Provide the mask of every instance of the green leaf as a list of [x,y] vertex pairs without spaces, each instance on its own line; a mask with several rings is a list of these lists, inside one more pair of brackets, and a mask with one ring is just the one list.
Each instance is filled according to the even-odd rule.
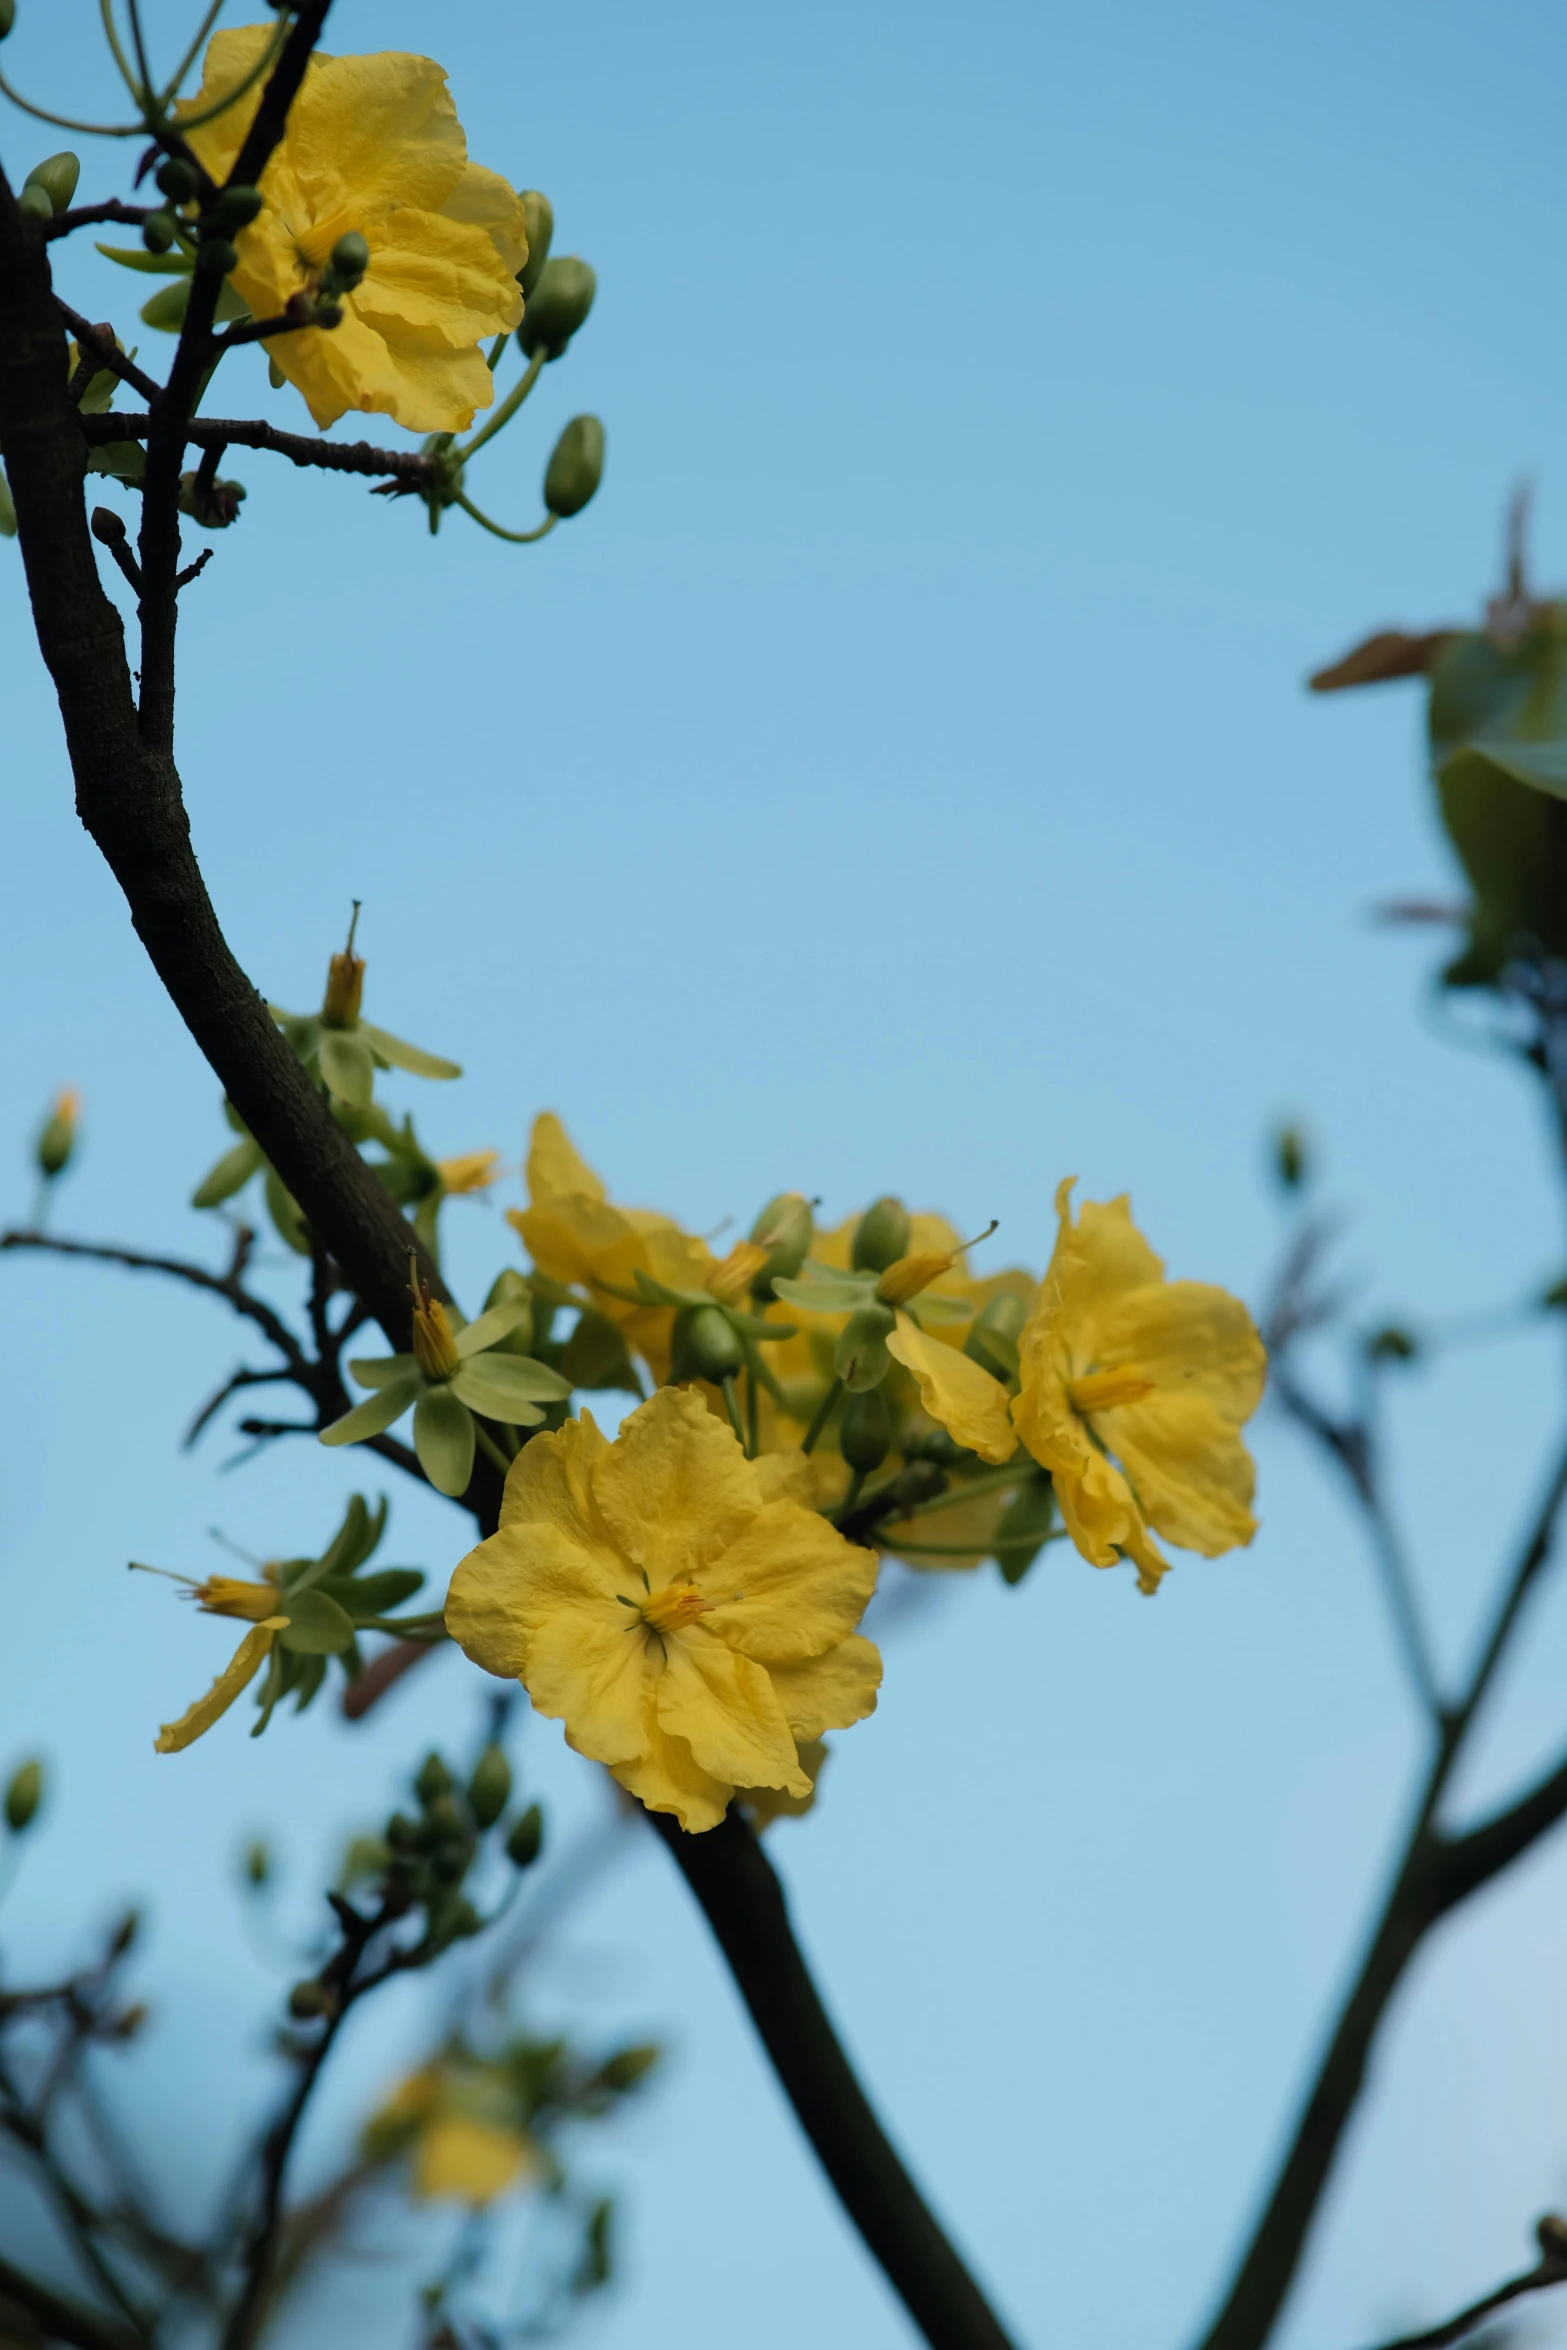
[[775,1294],[787,1303],[807,1312],[835,1314],[854,1311],[867,1303],[874,1294],[876,1276],[834,1272],[829,1268],[794,1279],[777,1279],[774,1284]]
[[370,1049],[358,1034],[322,1026],[318,1048],[322,1075],[329,1090],[334,1096],[359,1109],[369,1107],[373,1096],[374,1064]]
[[421,1465],[433,1486],[451,1499],[460,1497],[471,1479],[476,1440],[471,1414],[448,1383],[430,1388],[420,1397],[414,1417],[414,1446]]
[[268,1210],[278,1234],[295,1253],[305,1256],[310,1255],[310,1241],[302,1212],[273,1169],[269,1165],[266,1169],[264,1191]]
[[118,248],[100,242],[95,244],[95,249],[106,258],[132,271],[165,276],[189,276],[193,268],[193,255],[176,247],[163,254],[154,254],[142,248]]
[[[533,1367],[518,1357],[482,1356],[464,1365],[450,1383],[455,1394],[473,1411],[508,1424],[526,1426],[537,1425],[543,1415],[539,1407],[536,1382],[528,1375]],[[568,1385],[557,1374],[545,1372],[554,1384],[553,1401],[562,1393],[570,1394]]]
[[459,1064],[430,1054],[367,1022],[360,1022],[358,1032],[378,1058],[390,1066],[430,1079],[450,1080],[460,1077],[463,1073]]
[[485,1311],[460,1331],[456,1343],[458,1354],[465,1358],[497,1344],[525,1321],[532,1321],[531,1296],[501,1303]]
[[287,1595],[283,1604],[289,1619],[287,1627],[278,1634],[279,1645],[296,1654],[308,1657],[321,1657],[340,1652],[352,1645],[354,1630],[351,1619],[338,1603],[317,1589]]
[[1003,1581],[1012,1586],[1021,1582],[1052,1532],[1056,1516],[1053,1486],[1048,1476],[1031,1477],[1009,1500],[998,1523],[993,1549]]
[[[1504,766],[1494,745],[1464,747],[1445,760],[1438,771],[1437,786],[1443,822],[1474,891],[1468,945],[1443,976],[1451,986],[1492,984],[1510,957],[1526,942],[1535,941],[1550,955],[1567,955],[1567,803],[1537,780],[1520,780],[1521,746],[1509,748]],[[1532,762],[1536,778],[1543,771],[1538,750]]]
[[417,1372],[408,1374],[367,1398],[321,1432],[319,1440],[323,1445],[334,1446],[358,1442],[381,1433],[395,1422],[420,1395],[423,1384]]
[[155,331],[178,334],[182,328],[191,290],[190,277],[180,277],[159,290],[142,306],[139,314],[143,323]]
[[348,1368],[356,1383],[367,1388],[383,1388],[414,1373],[417,1368],[415,1357],[410,1354],[400,1354],[387,1358],[357,1358],[350,1361]]
[[356,1620],[385,1615],[411,1598],[422,1588],[426,1579],[421,1570],[392,1568],[361,1577],[347,1580],[335,1586],[332,1593]]
[[145,479],[146,465],[146,450],[139,442],[125,441],[91,448],[86,452],[85,471],[119,480],[131,486],[141,486]]
[[218,1160],[191,1195],[191,1206],[200,1209],[210,1209],[232,1197],[248,1183],[264,1164],[263,1155],[257,1143],[247,1140],[235,1145]]
[[295,1713],[303,1713],[318,1693],[324,1681],[326,1672],[326,1659],[324,1655],[310,1655],[302,1658],[295,1686]]

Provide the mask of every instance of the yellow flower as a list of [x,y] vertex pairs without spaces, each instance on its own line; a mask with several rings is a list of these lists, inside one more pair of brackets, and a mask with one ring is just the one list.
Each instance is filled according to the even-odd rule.
[[535,1268],[550,1279],[585,1290],[589,1304],[620,1327],[629,1345],[644,1357],[659,1382],[668,1376],[673,1313],[669,1307],[636,1303],[614,1293],[633,1291],[638,1270],[673,1288],[704,1288],[716,1264],[705,1242],[685,1232],[669,1218],[650,1210],[618,1208],[609,1204],[604,1184],[578,1155],[557,1115],[544,1111],[534,1121],[526,1165],[530,1206],[507,1216],[523,1238]]
[[[311,60],[282,140],[260,180],[266,208],[235,240],[239,258],[230,280],[258,318],[279,315],[293,295],[315,291],[339,237],[357,231],[370,247],[370,264],[357,286],[340,297],[344,316],[335,329],[309,327],[278,335],[263,346],[280,371],[301,391],[318,426],[330,425],[350,409],[384,413],[415,432],[461,431],[494,394],[481,342],[520,323],[522,304],[516,277],[527,252],[522,204],[505,179],[468,161],[466,143],[440,66],[425,58],[401,53]],[[207,46],[201,88],[184,111],[203,113],[250,73],[275,29],[269,24],[219,31]],[[230,108],[188,133],[191,149],[220,183],[232,168],[259,103],[260,83]]]
[[1128,1198],[1085,1204],[1074,1228],[1068,1180],[1057,1189],[1058,1238],[1038,1301],[1020,1339],[1021,1385],[1011,1413],[1024,1445],[1051,1473],[1064,1523],[1083,1556],[1102,1567],[1124,1554],[1137,1563],[1140,1589],[1152,1592],[1167,1566],[1149,1531],[1202,1555],[1215,1556],[1250,1541],[1257,1527],[1251,1511],[1255,1470],[1239,1432],[1260,1401],[1266,1376],[1266,1352],[1246,1307],[1218,1286],[1164,1280],[1164,1266],[1133,1226]]
[[207,1731],[225,1713],[251,1681],[270,1652],[277,1633],[287,1628],[289,1618],[276,1612],[252,1624],[229,1663],[204,1696],[193,1704],[175,1723],[162,1725],[155,1743],[155,1751],[167,1754],[182,1751]]
[[486,1190],[499,1180],[503,1171],[498,1150],[491,1148],[460,1154],[434,1162],[444,1193],[448,1196],[468,1195]]
[[412,2152],[411,2188],[418,2200],[453,2199],[481,2209],[515,2186],[541,2176],[539,2152],[525,2132],[500,2115],[506,2100],[480,2067],[459,2067],[432,2062],[404,2079],[372,2118],[365,2131],[366,2150],[376,2157]]
[[602,1764],[650,1809],[674,1813],[688,1832],[717,1826],[737,1789],[777,1789],[801,1798],[811,1791],[796,1746],[872,1712],[882,1669],[877,1649],[854,1631],[875,1584],[877,1562],[794,1497],[808,1471],[776,1457],[751,1462],[695,1389],[663,1388],[629,1417],[611,1445],[587,1415],[527,1444],[508,1474],[499,1530],[458,1565],[446,1605],[448,1631],[485,1670],[522,1680],[539,1712],[564,1722],[569,1745]]

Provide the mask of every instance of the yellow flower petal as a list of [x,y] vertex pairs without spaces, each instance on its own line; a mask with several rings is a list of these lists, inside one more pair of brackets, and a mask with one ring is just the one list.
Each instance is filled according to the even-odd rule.
[[650,1810],[674,1815],[686,1833],[701,1833],[721,1824],[734,1791],[732,1784],[715,1778],[699,1766],[685,1741],[666,1732],[658,1722],[653,1690],[649,1685],[645,1750],[635,1761],[613,1766],[612,1774],[621,1786]]
[[874,1712],[882,1676],[882,1660],[875,1644],[861,1635],[852,1635],[824,1655],[793,1664],[769,1666],[769,1676],[793,1737],[802,1742],[818,1739],[827,1729],[848,1727]]
[[716,1420],[695,1388],[663,1389],[629,1416],[594,1474],[594,1499],[622,1555],[646,1574],[653,1590],[673,1581],[696,1580],[706,1586],[703,1570],[733,1545],[761,1507],[759,1481],[729,1429]]
[[811,1779],[810,1792],[803,1797],[772,1789],[739,1789],[738,1795],[755,1829],[760,1832],[780,1817],[792,1818],[804,1816],[813,1808],[821,1775],[829,1756],[829,1750],[820,1739],[801,1742],[798,1750],[800,1767]]
[[1009,1415],[1008,1390],[980,1365],[955,1348],[932,1340],[903,1314],[887,1342],[889,1353],[915,1376],[923,1408],[959,1443],[997,1466],[1010,1458],[1018,1442]]
[[810,1783],[800,1770],[793,1739],[767,1670],[697,1626],[667,1637],[665,1661],[655,1684],[658,1723],[668,1735],[685,1740],[697,1765],[716,1779],[735,1784],[779,1787],[803,1795]]
[[166,1754],[181,1751],[198,1739],[225,1713],[254,1676],[271,1649],[276,1632],[286,1627],[288,1619],[285,1615],[275,1615],[254,1626],[243,1638],[228,1666],[220,1673],[205,1696],[195,1702],[177,1722],[163,1725],[155,1742],[155,1751]]
[[737,1651],[769,1665],[818,1656],[844,1639],[859,1621],[875,1589],[879,1563],[873,1551],[849,1544],[824,1517],[789,1500],[765,1504],[722,1555],[695,1573],[695,1581],[712,1602],[703,1624]]
[[454,2112],[435,2118],[420,2132],[412,2180],[414,2194],[421,2199],[453,2198],[483,2208],[538,2168],[537,2157],[528,2140],[519,2132]]

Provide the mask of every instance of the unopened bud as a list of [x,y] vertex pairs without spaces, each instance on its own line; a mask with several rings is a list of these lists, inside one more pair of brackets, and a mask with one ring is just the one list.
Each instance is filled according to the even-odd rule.
[[467,1792],[469,1806],[476,1824],[482,1830],[488,1829],[500,1817],[510,1799],[512,1775],[507,1757],[498,1743],[490,1742],[482,1752],[469,1781]]
[[157,255],[167,253],[175,241],[176,225],[174,214],[166,209],[159,209],[148,214],[142,225],[142,242],[148,252]]
[[506,1844],[507,1857],[519,1870],[528,1868],[536,1862],[542,1849],[544,1826],[541,1807],[535,1802],[521,1815],[510,1830]]
[[529,358],[542,351],[547,362],[559,359],[590,313],[596,290],[596,275],[591,266],[576,256],[549,258],[539,275],[518,331],[519,346]]
[[740,1339],[725,1315],[716,1305],[694,1309],[682,1333],[681,1356],[691,1375],[717,1383],[736,1375],[745,1363],[744,1351]]
[[444,1796],[449,1796],[452,1785],[451,1773],[439,1754],[432,1751],[421,1766],[415,1780],[415,1791],[422,1805],[428,1810]]
[[863,1475],[880,1467],[891,1448],[892,1434],[891,1416],[883,1389],[877,1386],[867,1391],[851,1393],[840,1420],[839,1443],[842,1457],[851,1470]]
[[552,453],[544,476],[543,501],[547,510],[560,518],[571,518],[581,511],[594,496],[602,478],[605,452],[605,433],[601,421],[593,415],[580,415],[571,419],[563,430]]
[[130,1908],[121,1917],[109,1942],[108,1954],[111,1961],[119,1961],[131,1950],[139,1934],[141,1922],[140,1913],[134,1908]]
[[1372,1362],[1408,1362],[1416,1359],[1421,1350],[1418,1338],[1409,1330],[1399,1325],[1389,1324],[1368,1335],[1365,1341],[1366,1354]]
[[1549,2261],[1567,2263],[1567,2219],[1556,2213],[1546,2213],[1537,2221],[1535,2233],[1542,2255]]
[[976,1319],[965,1342],[964,1353],[1003,1383],[1015,1377],[1018,1371],[1018,1338],[1027,1317],[1027,1307],[1023,1298],[1004,1292],[990,1299]]
[[616,2052],[599,2067],[597,2078],[599,2085],[614,2094],[625,2094],[646,2077],[660,2060],[661,2051],[655,2044],[636,2044]]
[[259,189],[252,185],[238,184],[223,188],[216,195],[209,210],[199,225],[202,239],[229,237],[251,224],[264,207],[264,199]]
[[227,237],[221,235],[205,236],[196,248],[195,265],[197,272],[208,277],[225,277],[238,263],[237,249]]
[[27,175],[20,201],[24,212],[28,210],[28,190],[40,190],[48,205],[48,212],[40,214],[33,208],[30,217],[48,217],[66,212],[74,195],[80,175],[80,159],[72,151],[61,151],[35,166]]
[[911,1233],[910,1217],[904,1203],[890,1195],[885,1195],[873,1203],[861,1217],[855,1231],[851,1248],[851,1264],[854,1269],[883,1273],[908,1252]]
[[547,260],[553,233],[553,211],[549,198],[537,190],[526,190],[521,192],[520,201],[524,216],[528,258],[517,278],[525,303],[531,300]]
[[4,1799],[4,1814],[7,1826],[14,1833],[20,1833],[27,1829],[38,1811],[43,1791],[43,1774],[41,1762],[35,1758],[30,1758],[21,1764],[12,1776],[7,1786]]
[[[70,1162],[76,1147],[79,1123],[79,1097],[73,1089],[65,1088],[57,1095],[50,1114],[39,1132],[35,1146],[35,1161],[41,1175],[50,1183],[58,1178]],[[111,520],[119,524],[119,536],[124,537],[124,526],[116,515]],[[101,540],[106,534],[97,528],[95,515],[94,532]]]
[[325,1985],[316,1980],[306,1980],[295,1984],[291,1989],[288,1998],[289,2013],[297,2020],[306,2021],[330,2017],[336,2014],[338,2003],[336,1997]]
[[897,1324],[893,1310],[883,1305],[874,1303],[851,1314],[837,1342],[834,1355],[834,1369],[851,1393],[866,1393],[880,1385],[892,1362],[885,1341]]
[[54,208],[46,189],[30,181],[25,183],[16,200],[18,213],[21,217],[36,222],[42,222],[54,218]]
[[1290,1123],[1280,1127],[1274,1138],[1274,1171],[1281,1187],[1287,1191],[1297,1190],[1303,1185],[1309,1172],[1309,1154],[1306,1136],[1298,1125]]
[[814,1235],[812,1204],[802,1193],[788,1192],[775,1195],[758,1215],[749,1235],[751,1241],[767,1250],[766,1263],[753,1284],[753,1292],[759,1299],[773,1296],[773,1283],[780,1278],[795,1278],[809,1253]]
[[111,2027],[114,2038],[122,2042],[130,2041],[141,2031],[148,2019],[150,2011],[145,2002],[135,2002],[128,2006],[115,2017]]
[[343,290],[349,290],[363,278],[371,260],[371,250],[365,237],[356,229],[344,233],[337,241],[330,256],[329,269],[331,276]]
[[199,175],[195,166],[184,156],[170,156],[161,163],[155,175],[157,188],[173,203],[179,204],[194,199],[200,184]]
[[333,329],[341,325],[345,314],[341,303],[331,299],[318,299],[314,306],[312,323],[321,328]]
[[272,1872],[271,1856],[266,1842],[254,1838],[247,1846],[243,1860],[243,1872],[245,1881],[252,1889],[260,1889],[268,1883]]
[[16,0],[0,0],[0,39],[6,38],[14,28],[16,9]]

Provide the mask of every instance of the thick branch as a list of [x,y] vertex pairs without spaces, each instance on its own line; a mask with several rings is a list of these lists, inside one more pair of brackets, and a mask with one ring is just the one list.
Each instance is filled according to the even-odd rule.
[[[296,465],[376,477],[391,476],[417,486],[431,478],[432,462],[419,451],[383,449],[362,441],[342,442],[282,431],[261,420],[195,418],[187,425],[186,438],[191,444],[204,448],[232,445],[281,454]],[[82,431],[90,446],[145,440],[152,426],[149,415],[107,411],[79,419]]]
[[144,205],[129,205],[118,199],[110,199],[68,210],[43,225],[44,238],[50,241],[67,235],[84,226],[111,223],[140,227],[156,207]]
[[648,1814],[705,1913],[797,2116],[845,2208],[933,2350],[1009,2350],[1008,2338],[894,2151],[839,2045],[794,1939],[781,1887],[757,1839],[734,1813],[707,1834],[687,1835],[665,1814]]

